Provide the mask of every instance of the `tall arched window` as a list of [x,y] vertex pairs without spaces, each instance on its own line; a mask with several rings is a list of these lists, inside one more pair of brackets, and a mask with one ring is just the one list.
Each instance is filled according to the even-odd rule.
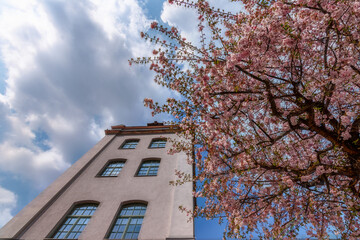
[[140,230],[142,224],[146,209],[146,204],[135,203],[137,204],[129,204],[122,207],[120,212],[108,237],[110,239],[137,239],[139,234]]
[[63,223],[60,226],[52,237],[52,238],[57,239],[78,239],[79,236],[89,221],[91,217],[94,213],[98,205],[99,204],[82,204],[75,206],[75,207],[67,216]]

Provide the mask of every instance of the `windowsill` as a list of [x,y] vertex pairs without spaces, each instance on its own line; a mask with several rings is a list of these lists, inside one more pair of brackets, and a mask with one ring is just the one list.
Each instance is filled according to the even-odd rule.
[[94,177],[99,178],[111,178],[118,177],[118,175],[116,176],[100,176],[98,175]]
[[133,177],[156,177],[158,175],[146,175],[140,176],[136,175]]
[[55,238],[57,239],[53,238],[44,238],[44,240],[79,240],[77,239],[61,239]]

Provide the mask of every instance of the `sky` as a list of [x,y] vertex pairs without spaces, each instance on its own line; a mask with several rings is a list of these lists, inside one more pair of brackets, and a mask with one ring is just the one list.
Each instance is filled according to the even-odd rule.
[[[170,120],[169,116],[163,115],[153,118],[149,110],[144,107],[143,98],[150,98],[162,102],[175,94],[153,82],[153,73],[148,70],[148,66],[129,66],[128,61],[131,57],[149,56],[154,47],[140,38],[140,32],[148,30],[151,22],[155,20],[165,25],[178,27],[181,33],[189,40],[196,41],[198,37],[197,28],[197,16],[193,10],[180,8],[158,0],[0,0],[0,201],[0,228],[104,136],[104,130],[118,124],[133,125],[144,125],[149,122]],[[196,239],[221,239],[224,225],[218,225],[216,221],[207,221],[200,219],[195,223]],[[218,1],[212,0],[214,5],[228,9],[239,8],[226,0]]]

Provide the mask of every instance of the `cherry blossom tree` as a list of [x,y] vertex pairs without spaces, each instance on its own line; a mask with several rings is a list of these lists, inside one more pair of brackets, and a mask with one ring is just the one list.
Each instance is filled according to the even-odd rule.
[[[194,161],[198,173],[195,179],[199,184],[194,196],[207,198],[205,206],[196,209],[195,215],[211,218],[219,216],[228,220],[227,236],[240,238],[254,233],[267,239],[292,239],[305,229],[308,236],[324,239],[337,234],[343,239],[360,239],[360,104],[360,0],[244,0],[233,1],[243,5],[243,12],[229,13],[212,7],[205,1],[168,0],[173,4],[194,9],[198,12],[200,43],[192,43],[183,38],[176,28],[167,28],[154,22],[149,32],[141,33],[144,38],[154,43],[153,57],[136,59],[131,62],[149,65],[157,74],[154,81],[178,93],[179,97],[167,100],[165,104],[154,103],[150,98],[144,101],[155,113],[169,113],[175,117],[184,137],[191,140],[196,147]],[[192,151],[192,145],[185,142],[177,145],[179,149]]]

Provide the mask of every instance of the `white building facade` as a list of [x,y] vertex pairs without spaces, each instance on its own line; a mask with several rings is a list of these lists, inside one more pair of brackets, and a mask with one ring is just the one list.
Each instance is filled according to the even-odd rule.
[[187,173],[192,174],[192,167],[187,162],[187,157],[183,152],[172,155],[167,154],[171,144],[168,139],[177,138],[174,127],[155,122],[147,126],[129,127],[122,125],[114,126],[109,130],[105,130],[106,136],[36,198],[22,210],[0,230],[0,239],[22,239],[26,240],[53,239],[73,239],[88,240],[123,239],[156,240],[194,240],[194,226],[187,215],[179,210],[179,205],[192,211],[193,207],[192,186],[191,182],[175,187],[168,183],[175,180],[175,170],[179,170]]

